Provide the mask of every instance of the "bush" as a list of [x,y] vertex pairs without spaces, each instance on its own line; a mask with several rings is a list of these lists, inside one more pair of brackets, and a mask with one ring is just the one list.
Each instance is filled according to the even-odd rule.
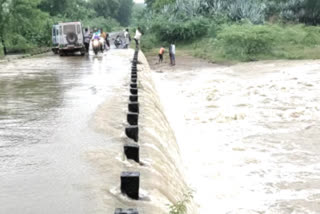
[[0,58],[4,57],[3,47],[0,41]]
[[218,33],[217,40],[217,44],[221,47],[222,51],[227,58],[246,60],[253,60],[257,55],[270,53],[271,50],[274,43],[274,36],[271,28],[267,26],[259,25],[246,24],[242,25],[234,24],[236,25],[226,26]]
[[101,17],[96,17],[98,18],[90,19],[86,20],[83,22],[84,26],[89,27],[93,29],[94,28],[103,28],[104,31],[110,32],[114,30],[118,30],[120,26],[119,21],[118,23],[115,19],[111,18],[105,19],[107,18]]
[[33,49],[35,46],[29,43],[26,38],[19,34],[12,34],[6,41],[6,46],[9,53],[25,53]]
[[147,35],[143,35],[141,41],[141,49],[144,50],[149,50],[155,47],[159,47],[159,43],[160,43],[157,39],[155,34],[145,34]]
[[172,21],[168,21],[168,19],[164,19],[163,17],[159,18],[152,24],[151,31],[156,34],[160,41],[174,42],[183,41],[191,41],[197,38],[203,37],[207,34],[209,26],[209,20],[201,17],[186,21],[178,20]]
[[183,198],[182,200],[177,202],[177,203],[170,205],[169,206],[169,214],[186,214],[187,212],[187,205],[192,201],[193,197],[193,193],[194,192],[190,191],[186,193],[184,193]]

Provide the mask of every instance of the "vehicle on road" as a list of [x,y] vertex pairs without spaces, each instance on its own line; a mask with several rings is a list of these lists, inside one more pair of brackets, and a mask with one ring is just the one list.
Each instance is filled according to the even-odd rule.
[[60,40],[59,25],[57,24],[55,25],[53,25],[52,30],[52,51],[56,54],[60,53],[59,52],[59,44]]
[[61,57],[70,53],[80,52],[82,56],[85,55],[85,49],[83,31],[81,22],[68,22],[64,23],[59,23],[59,53]]
[[94,38],[92,41],[92,47],[93,51],[95,54],[96,55],[97,55],[99,51],[103,52],[103,45],[100,40],[99,38]]
[[117,49],[118,48],[119,48],[123,46],[123,42],[120,37],[120,35],[118,35],[115,40],[114,43]]

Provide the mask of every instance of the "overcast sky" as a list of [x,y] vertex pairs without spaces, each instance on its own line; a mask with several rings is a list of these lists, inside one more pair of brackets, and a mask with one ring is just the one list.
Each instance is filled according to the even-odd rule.
[[134,0],[135,3],[144,3],[144,0]]

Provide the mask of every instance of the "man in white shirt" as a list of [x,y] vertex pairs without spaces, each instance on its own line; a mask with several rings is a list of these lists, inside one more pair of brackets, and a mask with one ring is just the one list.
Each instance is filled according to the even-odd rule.
[[175,55],[176,51],[175,44],[171,44],[169,49],[170,61],[171,65],[174,66],[175,64]]
[[84,38],[84,42],[86,50],[87,53],[89,51],[90,37],[91,39],[90,35],[90,31],[89,33],[88,28],[86,28],[85,31]]
[[128,48],[129,47],[131,38],[130,37],[129,30],[127,29],[124,30],[125,44],[125,48]]
[[136,43],[137,48],[138,47],[140,43],[140,40],[142,35],[140,31],[140,30],[139,26],[136,31],[136,33],[134,39]]

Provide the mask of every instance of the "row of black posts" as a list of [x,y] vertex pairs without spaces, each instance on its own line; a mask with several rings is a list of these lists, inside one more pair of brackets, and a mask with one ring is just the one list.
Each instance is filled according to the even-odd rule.
[[[137,69],[139,49],[138,46],[135,51],[132,63],[131,74],[130,80],[131,79],[129,88],[130,90],[127,118],[128,125],[125,129],[125,135],[129,138],[131,142],[124,145],[124,152],[127,158],[128,159],[133,160],[138,163],[140,163],[139,152],[140,148],[138,144],[139,138],[139,116],[140,110],[139,106],[138,85],[138,67]],[[134,200],[139,200],[140,173],[141,172],[121,172],[121,192],[125,195]],[[128,209],[117,208],[115,211],[115,214],[138,214],[138,210],[134,208]]]

